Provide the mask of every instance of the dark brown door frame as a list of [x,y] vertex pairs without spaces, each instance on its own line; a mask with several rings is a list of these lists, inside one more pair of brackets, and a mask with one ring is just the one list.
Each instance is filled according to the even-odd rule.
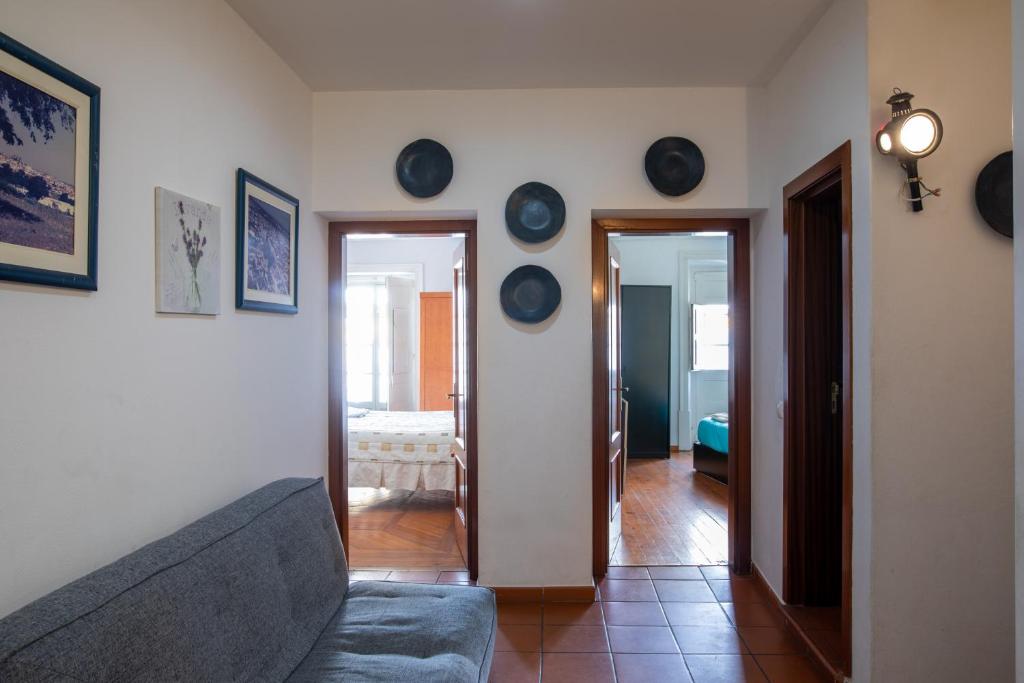
[[750,447],[751,441],[751,372],[750,235],[749,220],[744,218],[727,219],[596,219],[592,221],[591,245],[592,249],[593,433],[592,475],[593,479],[593,574],[598,581],[606,575],[609,561],[609,487],[607,461],[607,398],[609,390],[607,360],[607,267],[609,234],[650,235],[691,232],[724,232],[729,234],[729,299],[731,306],[732,337],[730,343],[729,406],[730,411],[728,513],[729,561],[732,570],[739,574],[749,574],[751,569],[751,513]]
[[785,320],[784,369],[785,381],[783,532],[783,600],[788,603],[799,603],[801,591],[797,568],[804,566],[804,548],[792,537],[801,523],[800,511],[804,507],[791,497],[802,495],[796,479],[798,467],[794,444],[798,427],[795,411],[791,410],[792,389],[800,380],[798,364],[792,361],[799,357],[798,341],[803,333],[802,298],[800,259],[805,203],[822,191],[840,183],[841,198],[842,262],[842,502],[842,578],[841,601],[842,668],[845,675],[850,675],[852,608],[852,242],[852,202],[851,145],[849,140],[784,187],[783,222],[785,246]]
[[329,421],[328,486],[331,500],[346,552],[349,546],[348,511],[348,479],[347,418],[344,376],[344,286],[347,277],[345,237],[352,234],[391,234],[409,236],[422,236],[463,234],[465,238],[467,281],[467,329],[466,333],[467,355],[467,501],[468,569],[472,580],[478,577],[477,432],[478,389],[477,384],[477,237],[475,220],[425,220],[421,221],[349,221],[331,222],[329,226],[329,321],[328,338],[329,370]]

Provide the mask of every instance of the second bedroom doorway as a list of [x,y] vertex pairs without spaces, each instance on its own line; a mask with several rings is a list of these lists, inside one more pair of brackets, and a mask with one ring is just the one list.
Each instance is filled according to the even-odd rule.
[[712,568],[704,574],[719,577],[727,564],[738,573],[749,573],[749,245],[747,220],[645,219],[595,219],[592,232],[594,280],[594,575],[601,580],[610,567],[639,567],[636,571],[615,570],[615,577],[672,578],[696,572],[696,566]]
[[368,578],[412,579],[423,582],[462,582],[476,579],[475,513],[476,439],[475,276],[475,221],[413,221],[409,222],[340,222],[331,224],[331,336],[331,427],[330,488],[350,567]]

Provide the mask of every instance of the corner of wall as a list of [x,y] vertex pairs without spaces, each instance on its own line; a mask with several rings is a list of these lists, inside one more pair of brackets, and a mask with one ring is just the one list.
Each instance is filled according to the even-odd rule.
[[[179,527],[269,481],[286,476],[318,476],[326,472],[326,237],[322,219],[311,212],[312,92],[226,3],[205,1],[80,3],[69,0],[49,3],[2,3],[3,32],[102,87],[99,201],[99,290],[88,294],[0,282],[0,311],[19,322],[0,336],[0,452],[0,537],[10,551],[0,563],[0,614],[4,614],[57,587]],[[247,168],[300,198],[298,315],[288,316],[237,311],[234,307],[234,180],[237,167]],[[155,313],[153,186],[166,187],[221,207],[220,312],[215,318]]]
[[852,143],[854,310],[854,410],[853,669],[856,680],[867,680],[871,665],[871,420],[871,193],[866,0],[834,0],[767,84],[751,89],[748,106],[751,206],[767,208],[752,218],[755,269],[753,274],[754,388],[752,412],[754,448],[752,455],[754,530],[753,558],[774,591],[782,592],[782,425],[776,411],[783,394],[783,255],[782,192],[784,185],[849,139]]

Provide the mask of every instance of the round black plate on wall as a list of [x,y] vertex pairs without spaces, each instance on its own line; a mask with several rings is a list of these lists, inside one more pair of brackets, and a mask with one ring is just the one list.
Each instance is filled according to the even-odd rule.
[[516,321],[533,324],[541,322],[550,317],[559,306],[561,298],[561,289],[557,280],[549,270],[535,265],[525,265],[514,270],[503,281],[500,291],[500,300],[502,308],[509,317]]
[[670,196],[681,196],[691,191],[699,185],[705,174],[705,160],[700,148],[688,139],[680,137],[664,137],[653,143],[646,152],[644,163],[645,172],[650,182],[658,192]]
[[541,243],[553,238],[563,228],[566,212],[565,203],[561,196],[554,188],[539,182],[528,182],[515,189],[510,195],[506,203],[505,217],[508,230],[519,240],[529,243]]
[[406,192],[418,198],[428,198],[440,194],[449,184],[453,176],[453,161],[450,153],[445,146],[433,139],[417,139],[405,147],[399,154],[396,161],[396,175],[399,183]]
[[997,156],[988,163],[978,175],[975,190],[975,201],[980,214],[990,227],[1008,237],[1013,238],[1013,184],[1012,151],[1007,151]]

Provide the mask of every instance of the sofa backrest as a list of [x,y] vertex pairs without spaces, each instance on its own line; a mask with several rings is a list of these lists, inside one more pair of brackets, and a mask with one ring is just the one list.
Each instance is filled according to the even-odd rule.
[[0,681],[172,681],[281,681],[303,660],[342,601],[348,588],[346,563],[333,513],[322,479],[284,479],[267,485],[192,524],[62,588],[0,620]]

